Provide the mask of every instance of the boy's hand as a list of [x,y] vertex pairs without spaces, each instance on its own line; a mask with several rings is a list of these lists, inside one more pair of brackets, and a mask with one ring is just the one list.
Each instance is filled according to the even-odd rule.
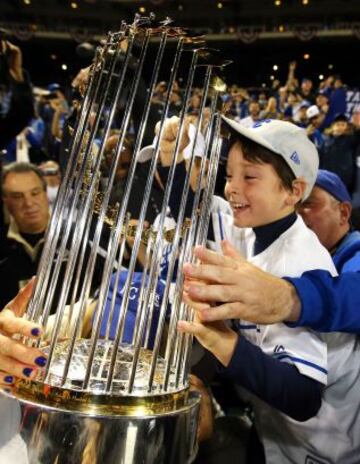
[[200,304],[192,301],[184,291],[183,296],[183,301],[195,310],[194,322],[182,321],[178,321],[178,329],[180,332],[187,333],[194,335],[204,348],[211,352],[225,367],[229,364],[233,354],[238,338],[238,334],[228,327],[224,321],[202,322],[195,308]]

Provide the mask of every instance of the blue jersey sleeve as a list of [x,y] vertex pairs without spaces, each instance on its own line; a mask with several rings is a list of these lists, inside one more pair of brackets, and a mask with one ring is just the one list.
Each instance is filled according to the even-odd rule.
[[257,346],[240,336],[232,358],[227,368],[219,367],[219,373],[224,375],[240,385],[274,408],[298,421],[305,421],[316,415],[321,405],[322,384],[315,380],[300,373],[294,365],[280,361],[266,354]]
[[287,324],[290,326],[307,326],[315,330],[322,332],[328,332],[339,331],[360,334],[360,272],[346,272],[337,277],[332,277],[327,271],[317,270],[305,272],[300,278],[285,278],[294,285],[300,298],[302,307],[300,319],[296,324]]

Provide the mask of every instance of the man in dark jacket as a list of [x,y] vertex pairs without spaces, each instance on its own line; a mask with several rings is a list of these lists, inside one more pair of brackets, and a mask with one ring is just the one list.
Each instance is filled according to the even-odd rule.
[[44,241],[44,236],[48,223],[50,215],[48,199],[46,191],[46,184],[41,172],[36,166],[26,163],[14,163],[4,168],[2,179],[2,194],[4,203],[11,216],[10,223],[4,234],[0,244],[0,273],[1,279],[4,284],[1,293],[0,302],[4,303],[15,296],[18,292],[36,272],[37,267]]
[[[0,239],[0,279],[2,286],[0,297],[0,307],[13,298],[18,292],[37,272],[44,244],[44,238],[50,217],[50,211],[45,182],[42,172],[35,166],[29,163],[12,163],[4,168],[2,176],[2,192],[3,200],[10,214],[10,224]],[[105,247],[99,250],[91,285],[91,291],[95,291],[101,281],[104,259],[102,254],[106,256],[106,248],[108,229],[104,227],[101,238],[100,247],[105,243]],[[59,282],[63,282],[69,255],[68,248],[63,255],[61,263]],[[90,253],[94,230],[90,234],[86,254]],[[55,305],[61,290],[61,284],[57,290],[53,299]],[[71,247],[72,239],[72,234],[67,242],[67,247]],[[75,232],[76,224],[75,222],[73,231]],[[89,259],[85,257],[84,264]],[[83,267],[81,272],[86,272]],[[68,295],[72,293],[70,288]]]

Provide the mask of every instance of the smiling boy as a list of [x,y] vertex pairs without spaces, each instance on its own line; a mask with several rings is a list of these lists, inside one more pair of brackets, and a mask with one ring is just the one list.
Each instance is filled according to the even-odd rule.
[[[183,321],[179,322],[179,330],[193,334],[219,360],[219,370],[245,389],[255,411],[255,427],[265,450],[263,462],[278,463],[337,462],[352,462],[343,458],[354,445],[352,434],[344,434],[340,424],[347,405],[338,403],[341,374],[337,366],[344,366],[358,348],[355,338],[346,336],[340,341],[337,334],[332,338],[329,356],[326,342],[321,335],[309,330],[289,327],[284,324],[275,324],[271,326],[256,325],[242,320],[236,322],[236,330],[231,329],[225,322],[203,323],[197,311],[193,323]],[[224,122],[231,134],[228,156],[225,195],[228,203],[216,197],[213,205],[212,224],[216,250],[221,249],[221,240],[226,239],[244,254],[245,258],[276,276],[299,276],[309,269],[327,269],[335,276],[336,271],[329,254],[295,211],[295,206],[308,196],[314,184],[318,167],[318,156],[315,147],[308,139],[304,130],[288,122],[273,120],[260,121],[251,128],[244,128],[234,121],[224,117]],[[191,276],[192,265],[184,268],[187,279],[184,289],[184,300],[196,309],[197,305],[189,299],[186,289]],[[328,448],[329,433],[337,444],[336,450]],[[255,462],[255,451],[250,449],[249,462]],[[357,382],[359,373],[354,371],[352,380]],[[330,386],[326,389],[328,375]],[[356,426],[351,432],[356,436]]]

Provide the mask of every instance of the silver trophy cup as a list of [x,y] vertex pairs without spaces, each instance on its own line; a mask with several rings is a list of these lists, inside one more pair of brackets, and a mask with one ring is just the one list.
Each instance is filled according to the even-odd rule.
[[[26,314],[28,319],[44,326],[46,332],[38,344],[48,355],[47,367],[32,381],[18,381],[8,398],[3,398],[20,418],[19,428],[11,440],[17,443],[19,454],[17,461],[37,464],[86,463],[185,463],[193,461],[196,452],[197,419],[200,397],[198,393],[190,391],[188,381],[192,338],[177,331],[177,320],[191,320],[192,312],[181,300],[183,262],[192,260],[192,248],[197,244],[205,244],[221,144],[219,134],[219,97],[225,86],[217,74],[226,63],[216,51],[205,48],[203,38],[175,26],[168,20],[158,23],[153,16],[146,18],[137,16],[131,25],[123,23],[119,32],[109,34],[105,43],[97,51],[73,132],[66,172],[48,230],[33,295]],[[170,115],[177,115],[170,160],[165,167],[161,166],[162,144]],[[156,98],[157,83],[163,78],[167,83],[160,102]],[[201,101],[189,120],[189,110],[195,91]],[[184,89],[179,103],[176,99],[176,82],[180,78]],[[157,135],[144,152],[144,138],[155,131]],[[186,159],[183,155],[183,140],[191,132]],[[121,177],[118,168],[127,158],[127,173]],[[157,191],[156,218],[149,213]],[[154,127],[154,114],[157,110],[159,123]],[[110,138],[114,142],[108,159]],[[139,167],[147,174],[139,177]],[[145,75],[149,83],[144,87]],[[34,342],[24,339],[26,345]]]

